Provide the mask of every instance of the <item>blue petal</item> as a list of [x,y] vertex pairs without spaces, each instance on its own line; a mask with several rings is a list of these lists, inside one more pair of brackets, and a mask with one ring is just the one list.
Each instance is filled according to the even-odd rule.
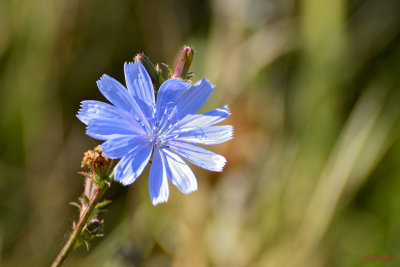
[[208,100],[216,86],[211,85],[207,79],[202,79],[196,83],[184,93],[184,94],[177,103],[173,115],[176,119],[178,121],[185,117],[186,115],[190,114],[194,114],[200,110]]
[[139,62],[134,63],[125,63],[124,68],[127,87],[130,94],[136,101],[141,108],[143,112],[148,119],[151,119],[155,111],[154,109],[155,103],[154,90],[153,85],[151,79],[143,65]]
[[197,114],[190,114],[186,116],[181,120],[178,122],[176,128],[185,127],[204,127],[213,125],[222,121],[229,117],[231,113],[230,112],[227,105],[224,106],[219,108],[205,113]]
[[221,172],[226,163],[226,159],[222,156],[203,148],[196,145],[191,144],[182,142],[170,142],[170,148],[179,154],[192,163],[200,167],[212,171]]
[[140,145],[135,148],[128,154],[123,157],[117,165],[114,170],[114,179],[124,185],[128,185],[133,183],[140,175],[143,171],[149,161],[152,151],[152,147],[149,143],[145,143]]
[[197,181],[195,176],[188,165],[176,154],[164,148],[163,152],[165,164],[168,176],[172,182],[182,193],[187,194],[191,193],[197,190]]
[[150,171],[149,179],[148,184],[149,188],[149,192],[153,205],[158,205],[156,204],[167,202],[169,197],[169,191],[167,175],[166,170],[160,150],[156,146],[153,156],[152,165]]
[[116,107],[130,114],[135,117],[138,121],[142,121],[148,125],[145,126],[149,127],[147,120],[144,115],[140,108],[133,98],[130,95],[124,86],[118,82],[118,81],[107,75],[103,75],[97,83],[99,89],[104,96]]
[[145,143],[149,143],[148,137],[146,136],[122,136],[110,139],[109,139],[101,145],[101,147],[103,151],[108,158],[115,159],[121,158],[132,151],[134,149],[138,146],[143,144]]
[[109,118],[103,118],[101,119],[93,119],[88,123],[87,128],[87,135],[93,138],[101,140],[106,140],[112,138],[119,137],[122,135],[144,135],[144,131],[142,127],[135,121],[133,122],[129,120],[120,120]]
[[160,87],[157,96],[156,111],[157,109],[157,120],[161,121],[162,117],[165,117],[166,112],[168,107],[175,107],[176,103],[182,96],[185,92],[191,85],[190,83],[182,81],[182,80],[177,78],[175,79],[170,79],[164,82]]
[[107,118],[105,119],[125,120],[134,122],[135,121],[134,117],[130,114],[119,109],[112,105],[99,101],[90,100],[86,100],[81,102],[81,107],[79,111],[77,116],[83,123],[87,124],[91,121],[95,119],[100,119]]
[[171,137],[175,133],[177,133],[177,136],[173,138],[174,140],[207,145],[219,144],[227,141],[233,139],[233,127],[229,125],[225,125],[223,126],[196,127],[184,128],[180,129],[170,134]]

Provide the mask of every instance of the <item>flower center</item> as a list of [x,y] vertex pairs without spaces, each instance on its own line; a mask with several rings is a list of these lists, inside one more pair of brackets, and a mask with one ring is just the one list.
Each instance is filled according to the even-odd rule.
[[152,134],[151,137],[150,141],[153,145],[157,145],[161,141],[158,134]]
[[160,148],[168,148],[168,141],[162,133],[153,133],[150,138],[150,143],[154,146],[158,146]]
[[153,146],[157,146],[160,148],[169,148],[168,143],[169,139],[166,135],[167,132],[165,128],[168,124],[169,120],[163,121],[164,116],[162,116],[161,120],[156,120],[156,116],[154,115],[152,119],[152,129],[150,135],[149,133],[150,139],[150,141]]

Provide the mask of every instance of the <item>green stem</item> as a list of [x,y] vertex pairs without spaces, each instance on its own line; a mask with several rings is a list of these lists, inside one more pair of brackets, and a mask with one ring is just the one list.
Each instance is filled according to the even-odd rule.
[[88,205],[82,213],[77,224],[75,226],[69,238],[63,248],[60,252],[58,256],[51,266],[54,267],[61,266],[64,261],[74,247],[74,245],[79,237],[80,234],[87,223],[92,216],[92,214],[97,204],[101,198],[108,187],[105,183],[99,187],[96,185],[96,189],[91,199],[90,200]]

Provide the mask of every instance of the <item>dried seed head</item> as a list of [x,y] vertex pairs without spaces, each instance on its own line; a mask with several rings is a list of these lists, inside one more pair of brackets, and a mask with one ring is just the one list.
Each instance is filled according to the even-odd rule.
[[81,165],[81,167],[87,166],[87,167],[91,168],[93,172],[102,176],[102,174],[106,174],[108,171],[111,164],[111,159],[107,158],[104,154],[99,145],[95,149],[86,151],[84,155]]

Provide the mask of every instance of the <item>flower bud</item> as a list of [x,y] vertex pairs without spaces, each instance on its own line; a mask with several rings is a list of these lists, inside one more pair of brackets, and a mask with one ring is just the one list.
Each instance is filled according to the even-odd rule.
[[188,71],[190,67],[191,63],[193,59],[194,52],[193,48],[192,48],[188,46],[184,46],[182,50],[177,63],[174,70],[172,78],[181,78],[186,79],[187,77]]
[[163,80],[160,74],[160,69],[155,67],[153,63],[150,61],[148,57],[141,53],[139,53],[134,57],[134,61],[137,62],[141,62],[142,64],[145,68],[149,75],[156,90],[157,90],[163,81]]

